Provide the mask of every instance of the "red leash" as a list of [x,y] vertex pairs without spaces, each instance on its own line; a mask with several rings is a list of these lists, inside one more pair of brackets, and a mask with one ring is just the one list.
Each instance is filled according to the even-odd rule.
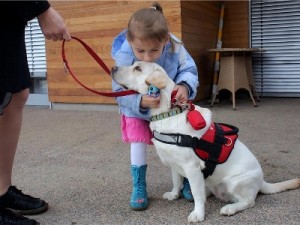
[[[100,92],[88,87],[78,80],[77,78],[72,71],[70,67],[66,58],[65,49],[65,40],[63,40],[62,45],[62,57],[64,64],[65,68],[69,71],[70,74],[73,78],[76,81],[83,87],[88,90],[96,94],[108,97],[116,97],[129,95],[133,94],[137,94],[137,92],[133,90],[129,90],[117,92]],[[102,68],[109,76],[111,72],[99,56],[84,42],[78,38],[72,36],[72,39],[77,40],[89,53],[94,59]]]

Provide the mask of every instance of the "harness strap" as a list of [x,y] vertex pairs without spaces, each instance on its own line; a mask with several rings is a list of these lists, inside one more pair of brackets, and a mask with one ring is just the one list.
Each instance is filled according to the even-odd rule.
[[183,147],[190,147],[194,149],[198,148],[205,149],[213,149],[217,151],[210,152],[210,154],[209,159],[205,161],[205,165],[206,167],[202,171],[204,175],[204,178],[206,178],[212,174],[216,166],[218,157],[220,154],[222,144],[216,143],[211,143],[202,139],[188,135],[181,134],[177,133],[161,133],[154,131],[153,134],[154,138],[159,141],[164,143],[169,144],[175,145]]
[[[202,146],[196,146],[199,147],[203,150],[210,153],[208,158],[205,162],[205,167],[202,171],[204,175],[204,178],[206,178],[211,175],[212,175],[218,163],[218,159],[221,153],[223,144],[224,145],[230,145],[232,144],[232,140],[227,138],[225,136],[235,135],[237,134],[239,130],[237,127],[230,125],[222,123],[214,123],[215,128],[215,132],[214,143],[207,142],[212,145],[210,146],[211,147],[207,146],[209,148],[200,147]],[[230,130],[224,131],[222,128],[222,126],[230,128]],[[200,139],[199,139],[202,143],[206,140]]]
[[[232,144],[231,140],[225,137],[225,135],[234,135],[238,133],[238,128],[231,125],[214,123],[216,131],[213,143],[199,138],[188,135],[177,133],[161,133],[154,131],[152,136],[157,140],[164,143],[169,144],[175,145],[183,147],[189,147],[194,149],[196,155],[196,149],[201,149],[209,154],[208,160],[205,160],[205,167],[202,171],[205,179],[209,176],[214,172],[215,168],[218,163],[218,159],[220,155],[222,150],[222,146],[228,144]],[[221,125],[229,127],[232,130],[225,131],[222,129]]]
[[[214,139],[214,143],[210,143],[212,148],[201,148],[201,146],[199,147],[207,152],[207,149],[214,150],[209,152],[210,153],[208,158],[205,162],[205,167],[202,171],[204,175],[204,178],[206,178],[211,175],[214,171],[216,166],[218,163],[218,159],[221,153],[222,149],[222,145],[227,143],[227,138],[224,138],[224,133],[220,125],[216,123],[214,124],[216,133]],[[200,141],[205,141],[202,139],[200,139]]]

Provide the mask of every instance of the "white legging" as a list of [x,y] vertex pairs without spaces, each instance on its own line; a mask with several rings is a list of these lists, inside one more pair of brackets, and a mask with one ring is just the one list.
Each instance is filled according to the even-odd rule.
[[142,142],[133,142],[135,143],[131,143],[131,165],[142,166],[147,164],[147,144]]

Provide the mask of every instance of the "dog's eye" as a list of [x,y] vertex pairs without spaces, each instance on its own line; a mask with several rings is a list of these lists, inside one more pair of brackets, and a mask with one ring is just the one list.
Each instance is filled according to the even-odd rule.
[[137,66],[133,69],[138,71],[141,72],[142,71],[140,67],[141,66]]

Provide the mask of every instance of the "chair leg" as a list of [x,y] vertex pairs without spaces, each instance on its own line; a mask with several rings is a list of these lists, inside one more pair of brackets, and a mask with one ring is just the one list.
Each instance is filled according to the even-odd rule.
[[249,85],[250,87],[251,92],[252,90],[253,98],[255,96],[257,101],[259,102],[260,100],[257,92],[255,87],[253,85]]
[[236,110],[235,104],[236,106],[235,97],[235,91],[233,91],[232,94],[233,110]]
[[257,106],[257,105],[252,94],[251,88],[250,90],[249,88],[249,93],[253,103],[256,108]]
[[217,94],[216,92],[215,94],[213,94],[211,103],[210,107],[212,107],[215,101]]

